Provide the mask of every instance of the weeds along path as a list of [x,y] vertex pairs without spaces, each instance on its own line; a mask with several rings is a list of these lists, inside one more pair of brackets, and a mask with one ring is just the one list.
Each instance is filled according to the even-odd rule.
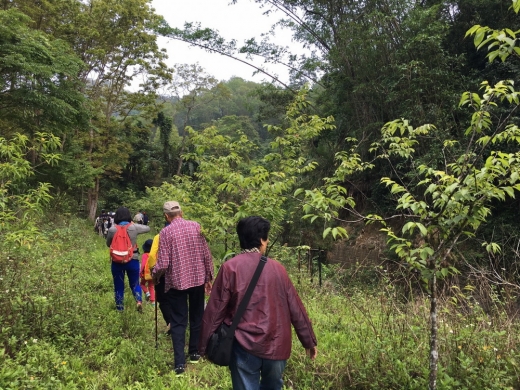
[[[115,309],[108,251],[104,241],[93,232],[91,226],[79,220],[71,220],[56,226],[45,227],[44,233],[47,243],[30,251],[36,255],[20,253],[1,265],[1,306],[4,312],[1,316],[0,351],[0,389],[211,389],[231,388],[228,372],[207,363],[190,366],[184,378],[176,378],[172,373],[172,342],[165,334],[165,321],[159,322],[159,340],[157,350],[155,344],[154,311],[152,305],[145,305],[143,314],[137,313],[132,295],[127,284],[125,292],[125,311],[119,314]],[[139,237],[139,244],[153,236]]]
[[[115,310],[112,279],[105,241],[92,232],[92,226],[75,218],[42,227],[44,241],[36,247],[16,250],[0,262],[0,389],[232,389],[228,370],[203,361],[196,365],[189,365],[185,376],[177,379],[172,373],[172,346],[159,315],[159,343],[155,349],[154,312],[152,305],[145,305],[143,314],[137,313],[128,285],[125,291],[125,312],[119,313]],[[406,304],[402,303],[396,290],[387,280],[375,281],[369,286],[351,280],[349,286],[341,286],[333,280],[342,280],[342,270],[333,266],[327,269],[324,287],[311,284],[306,274],[298,274],[294,253],[285,248],[274,249],[273,255],[287,267],[313,322],[318,340],[319,355],[315,362],[309,361],[297,339],[293,338],[293,351],[284,375],[286,389],[421,389],[427,388],[428,366],[428,308],[422,298]],[[495,389],[518,388],[519,334],[517,324],[498,312],[492,316],[484,312],[467,298],[464,315],[460,310],[461,297],[457,303],[445,304],[439,334],[442,339],[442,356],[439,389]],[[153,235],[139,236],[139,245]]]

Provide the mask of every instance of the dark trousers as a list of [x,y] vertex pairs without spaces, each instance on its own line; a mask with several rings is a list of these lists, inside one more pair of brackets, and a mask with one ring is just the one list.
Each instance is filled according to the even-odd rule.
[[164,275],[159,279],[159,284],[155,285],[156,301],[159,306],[159,308],[166,323],[168,326],[171,322],[171,310],[168,301],[166,297],[166,292],[164,291],[165,281]]
[[170,326],[172,341],[174,352],[174,367],[186,364],[186,358],[184,350],[187,324],[189,316],[190,332],[188,352],[190,354],[198,353],[198,346],[202,321],[204,310],[204,299],[205,295],[204,284],[184,290],[169,289],[166,293],[166,299],[170,308],[171,318]]

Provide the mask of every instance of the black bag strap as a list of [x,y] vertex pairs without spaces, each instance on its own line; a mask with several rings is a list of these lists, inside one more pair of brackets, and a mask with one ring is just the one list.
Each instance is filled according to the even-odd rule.
[[267,261],[267,256],[261,255],[259,263],[252,278],[250,283],[242,300],[239,305],[231,326],[230,331],[233,335],[243,314],[252,295],[254,289],[257,283],[261,273]]

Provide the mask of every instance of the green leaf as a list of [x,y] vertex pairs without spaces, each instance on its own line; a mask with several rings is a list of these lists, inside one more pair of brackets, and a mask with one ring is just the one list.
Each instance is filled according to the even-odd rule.
[[478,47],[484,38],[485,34],[485,29],[478,29],[475,34],[474,39],[474,45]]
[[427,235],[427,231],[426,227],[422,224],[420,223],[416,223],[416,225],[419,229],[422,235],[422,236],[426,236]]
[[500,54],[499,51],[492,51],[494,52],[490,52],[487,56],[489,60],[489,62],[491,62]]
[[404,226],[403,225],[402,232],[405,233],[409,230],[410,230],[410,234],[414,233],[413,232],[414,227],[415,229],[416,223],[412,221],[411,222],[407,222]]
[[330,227],[326,228],[323,232],[323,238],[324,240],[331,231],[333,229]]
[[514,198],[515,198],[515,196],[514,189],[511,187],[501,187],[503,191],[504,190],[509,196],[509,197]]

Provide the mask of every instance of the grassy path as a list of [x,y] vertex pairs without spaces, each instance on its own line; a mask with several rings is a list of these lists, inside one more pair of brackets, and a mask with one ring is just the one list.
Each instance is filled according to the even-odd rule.
[[[3,312],[0,318],[0,389],[231,389],[228,370],[205,362],[189,366],[185,376],[177,379],[172,372],[172,341],[164,334],[165,326],[159,315],[160,331],[158,349],[155,348],[154,311],[152,305],[145,305],[143,314],[138,314],[128,286],[125,292],[125,312],[119,313],[115,310],[109,260],[105,243],[83,222],[74,219],[57,227],[45,227],[44,232],[47,243],[30,252],[41,254],[7,259],[0,263],[0,306]],[[293,340],[293,352],[284,375],[286,389],[426,389],[428,341],[427,308],[421,301],[405,305],[393,298],[391,288],[368,289],[349,286],[349,290],[338,290],[328,281],[321,290],[310,282],[305,273],[298,279],[294,255],[282,247],[276,255],[288,268],[313,321],[319,344],[319,356],[315,362],[309,361],[295,336]],[[492,389],[519,388],[518,351],[519,334],[516,323],[499,314],[491,318],[474,304],[464,316],[446,304],[441,329],[441,367],[439,389]],[[328,270],[327,281],[338,275],[339,270]],[[139,237],[139,244],[152,237],[151,233]]]

